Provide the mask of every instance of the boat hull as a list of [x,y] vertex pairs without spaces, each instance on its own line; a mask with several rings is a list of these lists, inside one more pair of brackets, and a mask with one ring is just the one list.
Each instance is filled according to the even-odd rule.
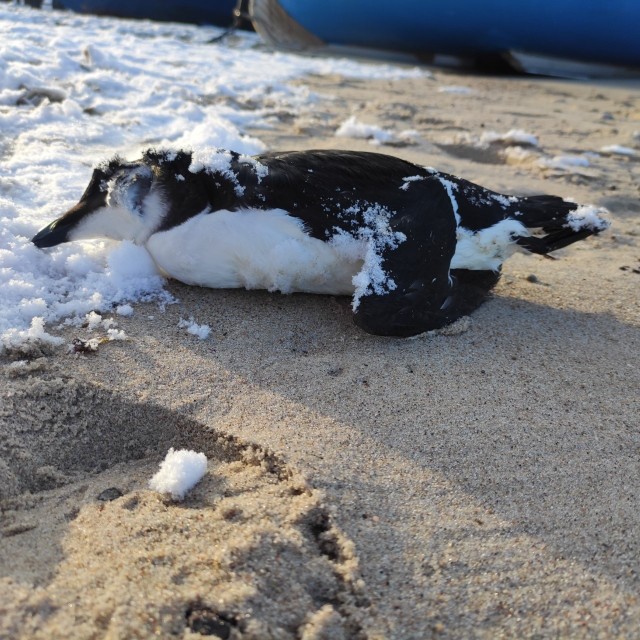
[[[434,2],[427,0],[402,0],[393,3],[386,0],[280,0],[251,0],[250,9],[256,30],[275,45],[296,44],[296,35],[291,25],[278,29],[278,25],[266,23],[281,20],[283,15],[298,27],[298,46],[310,46],[310,42],[407,52],[420,55],[438,54],[468,57],[497,54],[515,51],[587,62],[640,67],[640,2],[636,0],[558,0],[544,5],[537,0],[451,0]],[[277,42],[286,37],[293,42]],[[278,31],[286,32],[278,38]]]

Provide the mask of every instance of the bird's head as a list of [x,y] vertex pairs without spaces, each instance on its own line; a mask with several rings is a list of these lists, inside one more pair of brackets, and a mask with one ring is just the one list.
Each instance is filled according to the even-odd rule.
[[38,232],[31,240],[39,248],[52,247],[68,241],[95,238],[108,238],[118,240],[130,240],[141,245],[159,228],[167,213],[159,167],[151,161],[148,154],[139,161],[129,162],[116,158],[95,168],[88,186],[77,204]]

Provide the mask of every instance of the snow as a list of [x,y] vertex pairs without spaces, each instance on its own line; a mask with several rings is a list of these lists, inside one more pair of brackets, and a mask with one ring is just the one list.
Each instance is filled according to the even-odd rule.
[[29,327],[23,329],[12,327],[3,333],[3,345],[10,348],[14,348],[20,346],[25,343],[30,343],[34,342],[57,346],[63,344],[63,339],[49,334],[44,330],[44,319],[41,317],[32,317]]
[[557,155],[550,158],[541,158],[539,161],[539,165],[544,168],[555,169],[565,171],[570,171],[576,168],[585,167],[589,167],[590,163],[589,159],[583,155]]
[[449,180],[441,176],[438,176],[438,179],[445,189],[450,199],[457,226],[460,224],[461,218],[459,213],[459,209],[457,200],[454,193],[458,188],[456,184]]
[[207,471],[207,459],[204,453],[199,453],[192,450],[176,450],[170,448],[158,471],[149,482],[150,489],[165,494],[170,494],[173,499],[178,501],[182,500],[191,489],[200,481]]
[[538,137],[521,129],[512,129],[504,133],[498,133],[494,131],[488,131],[483,133],[480,137],[480,144],[488,144],[501,143],[507,145],[517,145],[538,146]]
[[474,91],[471,87],[456,85],[446,85],[438,88],[438,93],[443,93],[461,95],[470,95],[474,93]]
[[334,58],[312,58],[260,50],[256,34],[240,34],[231,41],[211,45],[208,41],[221,32],[217,28],[92,17],[1,3],[0,16],[0,352],[28,341],[59,342],[50,332],[64,319],[119,309],[119,315],[130,315],[139,301],[167,304],[175,301],[165,288],[166,282],[145,249],[130,242],[95,241],[71,243],[40,251],[29,240],[37,231],[76,203],[89,181],[92,167],[118,154],[133,160],[149,147],[201,149],[226,148],[247,155],[262,151],[266,145],[243,130],[250,125],[265,126],[277,112],[301,113],[313,110],[323,98],[289,81],[309,73],[364,78],[423,77],[427,72],[390,65],[368,64]]
[[363,212],[363,218],[364,226],[359,229],[356,235],[359,239],[367,241],[362,269],[351,279],[355,289],[352,301],[352,308],[354,312],[359,308],[362,297],[370,294],[384,295],[396,289],[398,284],[384,271],[382,252],[386,249],[395,249],[398,245],[406,240],[406,235],[401,232],[392,232],[390,225],[391,213],[379,205],[368,205]]
[[610,226],[610,221],[604,217],[609,212],[605,209],[591,205],[584,205],[579,207],[567,216],[567,224],[565,225],[575,231],[586,229],[594,231],[602,231],[606,229]]
[[195,322],[193,318],[188,319],[190,320],[180,319],[178,326],[180,328],[185,328],[189,334],[191,334],[197,337],[202,340],[206,339],[210,335],[211,329],[209,325],[203,324],[201,325]]
[[636,150],[630,147],[619,145],[614,144],[614,145],[603,146],[600,151],[603,153],[615,155],[634,156],[638,153]]
[[410,144],[416,144],[422,135],[415,129],[407,129],[396,133],[388,129],[385,129],[377,125],[367,124],[360,121],[354,116],[351,116],[341,124],[335,132],[335,137],[343,137],[369,140],[370,144],[377,145],[389,144],[390,145],[401,143]]
[[397,133],[388,129],[385,129],[377,125],[363,123],[354,116],[351,116],[341,124],[335,132],[335,137],[342,137],[369,140],[370,144],[377,145],[381,145],[385,144],[392,145],[401,143],[412,144],[419,142],[421,135],[416,129],[409,129],[403,130]]
[[505,209],[509,207],[513,203],[517,202],[518,198],[514,196],[507,196],[500,194],[495,193],[490,195],[491,199],[501,205],[502,208]]
[[125,316],[131,316],[134,314],[134,310],[132,306],[128,304],[123,304],[125,305],[118,305],[116,308],[116,312],[118,315]]
[[128,336],[126,334],[123,330],[113,328],[109,328],[107,331],[108,341],[121,341],[128,340]]
[[415,175],[413,176],[408,176],[403,178],[403,184],[398,188],[407,192],[411,183],[421,181],[425,179],[425,176]]
[[193,173],[197,173],[204,170],[212,174],[218,173],[229,179],[234,185],[234,190],[238,198],[244,194],[245,188],[239,184],[237,175],[233,171],[231,167],[232,157],[231,153],[227,150],[214,149],[208,148],[202,148],[194,151],[189,171]]
[[86,315],[87,330],[92,331],[96,329],[102,324],[103,320],[101,315],[93,311]]
[[351,116],[339,126],[335,133],[336,137],[344,137],[365,139],[369,139],[372,144],[384,144],[394,141],[394,136],[393,132],[375,125],[367,124],[361,122],[355,116]]

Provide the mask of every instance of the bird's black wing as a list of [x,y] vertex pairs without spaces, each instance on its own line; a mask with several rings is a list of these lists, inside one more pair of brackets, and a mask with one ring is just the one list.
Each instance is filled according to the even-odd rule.
[[264,208],[266,202],[272,207],[281,208],[303,221],[308,232],[311,236],[324,240],[337,229],[349,230],[351,226],[363,224],[358,215],[370,205],[379,205],[390,211],[396,211],[406,200],[414,198],[400,188],[405,177],[419,174],[425,177],[430,175],[423,168],[395,157],[377,153],[333,150],[309,150],[311,151],[269,153],[256,156],[255,160],[267,168],[266,174],[258,183],[250,176],[243,177],[243,183],[248,185],[243,205]]
[[[379,263],[387,278],[386,290],[378,292],[372,286],[354,301],[354,322],[366,331],[374,334],[394,336],[410,336],[441,327],[453,321],[462,315],[460,302],[455,299],[455,279],[450,277],[450,265],[456,246],[456,225],[451,201],[445,189],[437,179],[431,178],[413,186],[411,201],[407,199],[402,207],[391,220],[390,227],[394,234],[403,234],[406,238],[394,246],[387,246],[380,249]],[[366,260],[363,269],[367,269]]]

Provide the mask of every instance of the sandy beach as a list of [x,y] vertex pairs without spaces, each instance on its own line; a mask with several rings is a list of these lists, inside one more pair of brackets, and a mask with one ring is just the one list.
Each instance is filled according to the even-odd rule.
[[[69,327],[55,331],[66,344],[7,352],[0,360],[3,377],[0,406],[0,638],[103,638],[200,637],[274,639],[573,638],[637,638],[640,626],[640,82],[478,76],[432,68],[433,76],[396,80],[363,80],[317,75],[295,81],[319,96],[311,107],[275,115],[266,126],[247,130],[273,149],[344,148],[381,151],[458,175],[506,194],[550,193],[609,208],[613,225],[608,232],[557,252],[554,260],[524,254],[509,259],[493,298],[453,331],[411,340],[374,337],[352,325],[348,298],[200,289],[171,282],[168,289],[179,301],[162,308],[154,303],[136,305],[134,316],[117,318],[128,339],[102,344],[95,353],[69,353],[72,340],[100,335],[100,329]],[[148,489],[148,482],[171,445],[207,453],[209,472],[183,502],[176,503]],[[393,133],[385,145],[333,134],[350,116]],[[177,327],[183,317],[212,327],[205,341]],[[515,129],[536,135],[537,144],[516,143],[505,134]]]

